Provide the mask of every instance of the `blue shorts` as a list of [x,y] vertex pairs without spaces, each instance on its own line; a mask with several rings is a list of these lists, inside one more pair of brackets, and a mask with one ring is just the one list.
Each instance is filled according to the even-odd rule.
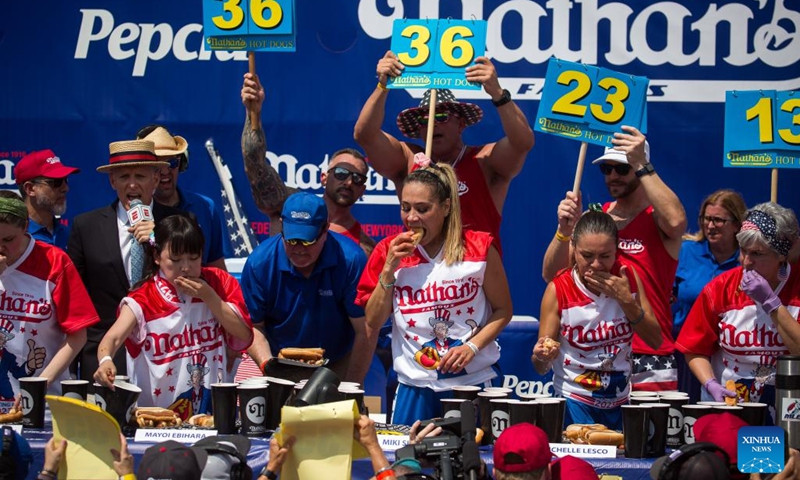
[[[431,389],[411,386],[400,383],[395,394],[391,424],[411,425],[417,420],[425,420],[442,417],[441,399],[448,398],[453,398],[453,393],[449,391],[436,392]],[[499,375],[492,380],[478,386],[485,387],[502,385],[502,376]]]
[[590,424],[599,423],[607,426],[609,429],[622,431],[622,419],[620,407],[615,407],[608,409],[603,409],[588,405],[578,401],[567,398],[566,403],[564,422],[565,426],[576,423],[585,424]]

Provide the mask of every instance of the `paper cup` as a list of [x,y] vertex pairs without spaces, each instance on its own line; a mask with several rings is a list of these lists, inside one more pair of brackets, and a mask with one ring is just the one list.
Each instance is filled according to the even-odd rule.
[[714,413],[713,406],[709,405],[696,405],[687,404],[682,407],[682,411],[684,419],[684,444],[692,444],[696,442],[693,428],[696,421],[701,417],[708,414]]
[[484,433],[482,444],[487,445],[492,444],[492,425],[491,416],[492,412],[490,402],[493,399],[498,399],[507,398],[507,394],[503,392],[479,392],[478,395],[479,409],[480,427]]
[[509,411],[510,425],[515,425],[521,423],[530,423],[534,425],[537,425],[541,404],[534,400],[528,400],[524,401],[518,401],[509,403]]
[[30,428],[39,429],[44,428],[45,404],[45,397],[47,389],[47,378],[41,377],[25,377],[19,378],[20,392],[20,404],[23,414],[22,422],[25,427]]
[[444,398],[440,400],[442,411],[442,418],[461,418],[461,413],[460,409],[462,403],[469,400],[463,399],[448,398]]
[[266,436],[267,395],[268,388],[266,384],[251,383],[249,384],[240,384],[237,388],[239,403],[239,414],[241,421],[241,434],[250,437],[262,437]]
[[741,418],[751,426],[764,426],[766,422],[766,417],[768,410],[768,405],[764,403],[750,402],[744,402],[737,404],[744,409],[741,413]]
[[89,382],[86,380],[64,380],[60,382],[61,386],[62,396],[83,401],[87,400]]
[[95,391],[95,401],[96,405],[105,410],[117,421],[121,428],[128,425],[132,417],[138,398],[142,391],[139,387],[126,382],[115,383],[113,391],[109,388],[96,383],[93,384]]
[[492,443],[496,442],[496,441],[502,433],[510,424],[509,411],[509,404],[512,400],[504,398],[489,400],[491,412],[491,423]]
[[650,408],[643,405],[621,405],[622,414],[625,455],[628,458],[645,458],[647,451],[647,441],[649,430],[649,421],[647,413]]
[[535,401],[541,407],[539,407],[536,425],[546,433],[550,443],[561,443],[563,439],[564,419],[566,404],[566,400],[562,398],[548,398],[544,399],[539,399]]
[[648,412],[648,422],[647,457],[654,458],[660,457],[666,454],[666,445],[669,416],[670,405],[666,403],[647,403],[641,405],[650,408]]
[[211,385],[213,408],[214,424],[219,434],[225,435],[230,434],[236,434],[237,394],[238,383],[216,383]]
[[274,430],[278,428],[281,418],[281,410],[290,398],[294,390],[295,383],[289,380],[269,376],[267,410],[267,415],[266,426],[267,430]]

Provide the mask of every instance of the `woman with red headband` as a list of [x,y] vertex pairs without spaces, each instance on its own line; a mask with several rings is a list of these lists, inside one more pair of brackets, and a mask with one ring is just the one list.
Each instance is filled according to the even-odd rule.
[[[798,237],[798,221],[793,211],[773,203],[762,203],[749,210],[737,238],[740,248],[742,265],[716,277],[703,290],[689,313],[676,344],[677,348],[686,355],[690,369],[704,387],[703,398],[721,401],[728,397],[738,397],[740,401],[761,402],[773,405],[775,393],[774,383],[776,362],[779,355],[800,353],[800,325],[797,320],[800,309],[800,272],[787,261],[790,249]],[[735,391],[724,387],[728,380],[735,381]]]

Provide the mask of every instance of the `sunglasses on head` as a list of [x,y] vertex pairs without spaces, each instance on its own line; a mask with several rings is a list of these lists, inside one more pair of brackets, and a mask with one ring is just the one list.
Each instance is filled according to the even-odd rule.
[[309,247],[317,243],[321,237],[323,232],[321,231],[319,235],[315,239],[311,241],[307,241],[300,239],[287,239],[284,235],[284,240],[288,245],[292,246],[296,246],[301,245],[304,247]]
[[64,185],[69,183],[67,177],[63,177],[65,178],[60,178],[56,179],[52,178],[45,178],[34,180],[33,183],[43,184],[47,185],[53,189],[59,189]]
[[328,172],[333,172],[333,175],[336,180],[343,181],[347,180],[348,177],[352,177],[353,184],[360,186],[364,185],[367,179],[366,176],[359,173],[350,171],[343,167],[338,167],[338,166],[330,169]]
[[[435,123],[441,124],[447,122],[450,118],[451,113],[447,112],[438,112],[440,113],[435,113],[434,118]],[[429,116],[427,115],[421,115],[418,119],[419,124],[423,126],[428,126]]]
[[632,168],[630,165],[620,163],[616,164],[604,163],[600,163],[599,167],[602,173],[607,176],[611,174],[612,171],[616,171],[619,176],[625,176],[630,172]]

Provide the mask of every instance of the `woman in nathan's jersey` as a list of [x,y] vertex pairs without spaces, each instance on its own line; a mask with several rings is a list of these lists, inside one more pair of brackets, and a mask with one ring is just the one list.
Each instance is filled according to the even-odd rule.
[[229,351],[237,352],[247,350],[253,339],[252,326],[238,282],[226,271],[201,265],[204,239],[201,230],[192,219],[175,215],[161,220],[155,228],[149,274],[121,302],[117,320],[98,346],[99,367],[93,376],[97,382],[113,389],[116,370],[112,358],[119,348],[125,345],[130,382],[143,389],[137,403],[141,406],[154,406],[173,409],[184,420],[195,414],[211,414],[210,384],[230,380],[234,377],[227,369]]
[[417,167],[406,179],[402,187],[401,218],[408,231],[383,239],[375,248],[360,280],[356,303],[365,306],[367,324],[373,328],[380,328],[391,315],[393,364],[399,380],[391,422],[410,425],[417,420],[441,416],[440,399],[452,397],[451,387],[467,385],[488,386],[499,377],[499,348],[495,339],[511,319],[512,307],[507,280],[498,251],[492,244],[493,237],[488,233],[462,229],[457,180],[450,165],[432,163],[422,154],[418,154]]

